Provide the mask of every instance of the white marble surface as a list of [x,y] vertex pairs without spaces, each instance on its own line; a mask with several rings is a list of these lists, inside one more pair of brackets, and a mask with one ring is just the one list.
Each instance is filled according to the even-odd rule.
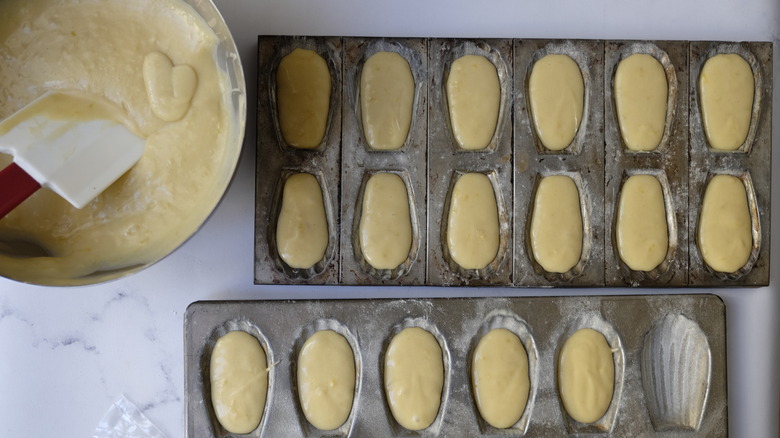
[[[184,436],[182,316],[188,304],[199,299],[277,299],[281,298],[512,295],[538,295],[550,292],[535,290],[495,289],[270,287],[253,285],[254,115],[257,34],[360,35],[373,36],[461,36],[484,37],[721,40],[775,40],[775,71],[777,66],[780,31],[780,4],[775,0],[694,0],[649,0],[641,2],[621,0],[515,0],[483,2],[456,0],[400,0],[381,2],[354,0],[313,1],[217,0],[240,48],[248,79],[250,119],[244,151],[237,175],[222,204],[203,228],[181,248],[160,263],[131,277],[99,286],[63,289],[35,287],[0,279],[0,437],[88,437],[118,394],[125,393],[169,438]],[[778,317],[780,310],[779,263],[774,263],[772,286],[759,289],[715,290],[727,304],[730,436],[736,437],[778,437],[780,347]],[[780,189],[772,194],[774,230],[780,218]],[[569,294],[649,292],[614,289],[606,290],[565,290]],[[779,171],[780,153],[775,152],[772,165],[776,176]],[[771,245],[776,260],[780,255],[776,237]],[[780,106],[775,92],[775,113]],[[774,133],[780,132],[775,120]]]

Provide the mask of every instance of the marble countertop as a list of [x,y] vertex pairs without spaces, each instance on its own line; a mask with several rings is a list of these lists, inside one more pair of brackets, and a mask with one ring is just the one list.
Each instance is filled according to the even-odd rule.
[[[777,72],[780,31],[780,4],[775,0],[676,1],[672,0],[634,1],[612,0],[577,1],[517,0],[479,2],[460,0],[399,0],[388,2],[337,0],[326,2],[251,0],[216,0],[238,43],[248,81],[249,121],[244,150],[234,182],[212,217],[192,239],[163,261],[131,277],[97,286],[70,288],[44,288],[0,280],[0,437],[89,437],[112,402],[123,393],[170,438],[184,436],[183,314],[192,301],[222,299],[257,299],[515,295],[530,296],[550,293],[532,289],[286,287],[253,285],[255,118],[256,38],[258,34],[397,36],[459,36],[482,37],[718,40],[727,41],[756,40],[775,41],[775,68]],[[661,293],[718,293],[727,305],[729,421],[731,437],[777,437],[780,408],[780,310],[779,263],[774,263],[771,287],[753,289],[665,290]],[[566,295],[648,293],[649,289],[561,290]],[[780,189],[772,194],[774,230],[780,219]],[[772,168],[780,172],[780,154],[774,154]],[[779,254],[778,239],[773,239],[772,252]],[[776,92],[773,107],[780,108]],[[776,118],[773,131],[780,132]]]

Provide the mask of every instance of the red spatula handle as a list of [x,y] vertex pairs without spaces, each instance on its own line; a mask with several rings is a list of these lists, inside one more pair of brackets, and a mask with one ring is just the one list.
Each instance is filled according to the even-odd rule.
[[0,171],[0,219],[1,219],[36,191],[40,188],[40,184],[15,163],[13,163]]

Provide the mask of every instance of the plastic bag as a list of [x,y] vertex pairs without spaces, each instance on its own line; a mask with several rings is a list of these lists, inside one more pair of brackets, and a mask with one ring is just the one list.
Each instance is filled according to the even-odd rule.
[[113,404],[100,421],[91,438],[167,438],[138,408],[122,394]]

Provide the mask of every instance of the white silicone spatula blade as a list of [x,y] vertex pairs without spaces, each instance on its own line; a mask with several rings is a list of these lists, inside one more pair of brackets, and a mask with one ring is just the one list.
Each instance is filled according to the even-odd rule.
[[[139,160],[144,150],[145,140],[139,137],[122,124],[112,120],[99,118],[79,118],[55,117],[39,108],[46,108],[47,102],[57,93],[47,93],[7,119],[0,123],[0,151],[13,155],[14,163],[42,186],[50,188],[78,208],[82,208],[121,176]],[[11,184],[4,184],[0,177],[0,196],[10,196]],[[0,210],[0,217],[6,214]]]

